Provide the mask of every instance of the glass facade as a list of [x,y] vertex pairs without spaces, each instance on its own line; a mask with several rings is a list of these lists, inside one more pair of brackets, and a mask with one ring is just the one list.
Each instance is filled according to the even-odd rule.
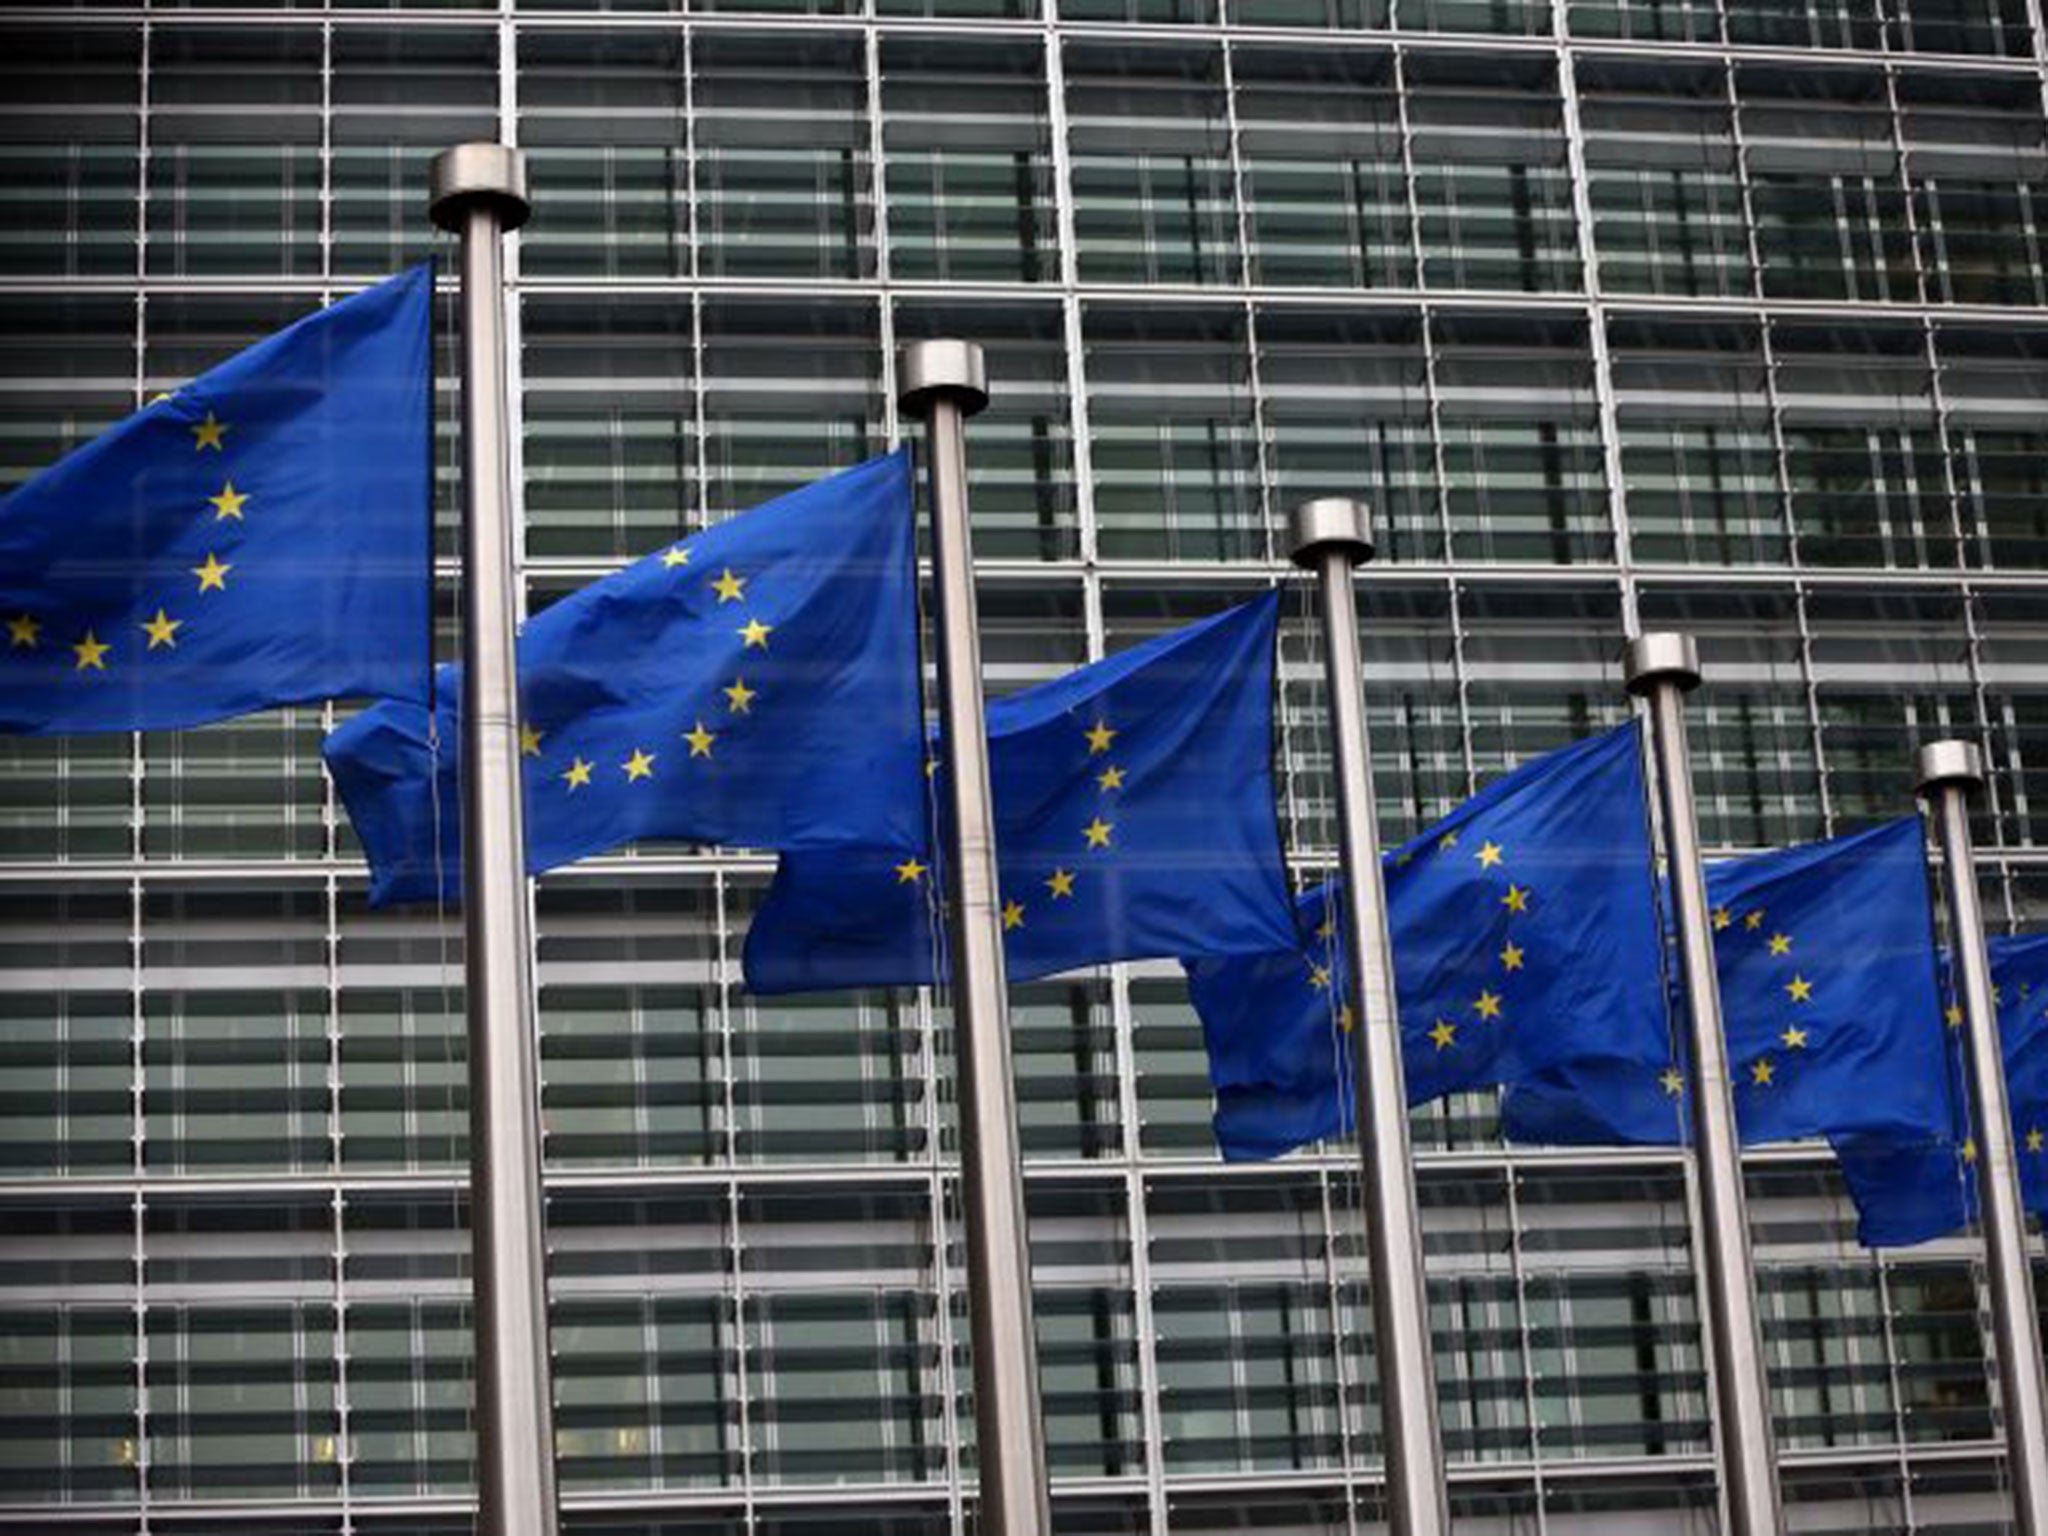
[[[429,249],[425,162],[448,142],[502,137],[529,152],[538,211],[511,254],[527,601],[538,606],[636,554],[889,444],[896,345],[948,333],[986,345],[995,402],[969,436],[990,687],[1038,681],[1288,576],[1283,514],[1304,495],[1368,494],[1383,516],[1365,623],[1381,821],[1405,836],[1506,766],[1622,717],[1616,654],[1634,624],[1692,629],[1711,675],[1692,712],[1705,834],[1723,852],[1824,835],[1908,808],[1910,747],[1937,734],[1978,738],[1994,773],[1979,825],[1988,909],[2004,925],[2048,917],[2048,34],[2028,0],[505,0],[54,1],[0,19],[0,484],[24,475],[230,350]],[[430,911],[378,915],[316,750],[333,707],[138,738],[0,739],[0,1527],[104,1536],[451,1536],[465,1531],[471,1437],[460,925]],[[550,875],[535,896],[561,1481],[577,1536],[935,1536],[969,1527],[975,1469],[945,1000],[913,993],[756,1000],[739,987],[738,948],[768,861],[647,846]],[[1213,1158],[1201,1040],[1173,966],[1141,965],[1013,992],[1055,1520],[1069,1536],[1357,1532],[1378,1520],[1379,1413],[1355,1166],[1346,1147],[1225,1171]],[[1682,1158],[1508,1149],[1484,1094],[1414,1114],[1435,1349],[1460,1531],[1479,1536],[1712,1530],[1710,1430]],[[1865,1254],[1824,1148],[1755,1155],[1750,1202],[1788,1503],[1801,1532],[1978,1534],[2003,1528],[2003,1471],[1976,1242]],[[1305,873],[1331,857],[1330,777],[1307,595],[1292,593],[1283,641],[1284,828]],[[444,552],[454,547],[453,346],[441,337]]]

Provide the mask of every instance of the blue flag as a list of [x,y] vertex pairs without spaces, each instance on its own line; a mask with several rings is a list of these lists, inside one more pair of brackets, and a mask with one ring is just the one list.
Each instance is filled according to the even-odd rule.
[[[924,805],[910,456],[902,450],[805,487],[657,553],[558,602],[528,622],[518,643],[528,871],[538,873],[643,837],[784,850],[920,837]],[[372,866],[371,904],[455,895],[460,885],[459,667],[440,669],[436,708],[380,704],[331,734],[324,755]]]
[[[1633,723],[1523,764],[1386,859],[1385,875],[1409,1102],[1520,1079],[1583,1053],[1632,1061],[1653,1072],[1670,1054],[1658,919],[1638,729]],[[1226,1159],[1261,1159],[1354,1129],[1352,1021],[1346,1004],[1348,955],[1340,943],[1334,882],[1300,898],[1300,941],[1288,952],[1248,958],[1186,962],[1191,998],[1202,1020],[1217,1099],[1214,1129]]]
[[[1845,1182],[1859,1215],[1859,1239],[1870,1248],[1918,1243],[1959,1231],[1977,1219],[1977,1143],[1972,1131],[1960,1004],[1950,1000],[1945,1009],[1948,1076],[1953,1121],[1945,1134],[1918,1138],[1854,1137],[1838,1139],[1835,1147]],[[2023,1204],[2027,1211],[2048,1216],[2048,935],[1990,938],[1988,948]]]
[[33,477],[0,503],[0,732],[53,734],[184,728],[276,705],[358,695],[425,701],[430,686],[432,553],[430,313],[432,267],[424,265],[300,320],[153,403]]
[[[1948,1124],[1934,951],[1921,824],[1913,817],[1845,837],[1717,864],[1706,875],[1739,1136],[1750,1145],[1840,1134],[1939,1134]],[[1677,1053],[1654,1069],[1638,1061],[1579,1060],[1509,1092],[1503,1101],[1503,1125],[1510,1140],[1540,1144],[1680,1144],[1689,1140],[1686,1082]]]
[[[987,707],[987,716],[1008,974],[1017,981],[1100,963],[1176,954],[1258,952],[1290,940],[1292,928],[1271,777],[1273,672],[1279,594],[1273,592]],[[785,857],[746,938],[746,985],[762,994],[930,983],[947,968],[939,910],[946,884],[929,838]],[[947,800],[935,771],[936,804]]]

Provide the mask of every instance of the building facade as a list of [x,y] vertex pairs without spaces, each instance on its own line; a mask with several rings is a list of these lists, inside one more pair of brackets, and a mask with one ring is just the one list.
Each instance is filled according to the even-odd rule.
[[[582,0],[74,3],[0,17],[0,482],[9,483],[306,307],[426,255],[425,163],[447,143],[500,137],[530,154],[537,213],[510,255],[527,594],[538,605],[633,556],[890,443],[897,344],[959,334],[987,347],[994,401],[968,434],[990,687],[1021,687],[1283,580],[1285,508],[1308,494],[1365,494],[1381,509],[1382,555],[1364,592],[1380,812],[1389,835],[1411,833],[1507,764],[1621,718],[1620,641],[1637,624],[1694,631],[1710,676],[1691,714],[1706,836],[1725,852],[1820,836],[1910,808],[1911,747],[1939,734],[1981,739],[1995,773],[1978,827],[1991,915],[2025,927],[2048,905],[2048,32],[2034,0]],[[460,924],[430,910],[375,914],[317,749],[334,712],[310,708],[141,738],[0,741],[0,1527],[86,1536],[450,1536],[470,1528]],[[562,1492],[578,1536],[933,1536],[966,1528],[974,1477],[945,1000],[910,993],[758,1000],[739,987],[738,948],[767,860],[646,846],[547,877],[535,894]],[[1346,1533],[1375,1527],[1378,1415],[1355,1164],[1344,1146],[1248,1169],[1214,1161],[1201,1042],[1173,967],[1148,964],[1013,991],[1055,1515],[1062,1533]],[[1442,1407],[1461,1533],[1711,1531],[1714,1480],[1683,1160],[1669,1153],[1511,1151],[1480,1095],[1414,1115]],[[1755,1154],[1750,1202],[1788,1505],[1799,1532],[1985,1533],[2006,1510],[1977,1241],[1866,1254],[1823,1148]],[[1293,590],[1284,645],[1284,829],[1305,870],[1329,858],[1332,813],[1307,593]],[[454,353],[441,336],[443,554],[454,550]]]

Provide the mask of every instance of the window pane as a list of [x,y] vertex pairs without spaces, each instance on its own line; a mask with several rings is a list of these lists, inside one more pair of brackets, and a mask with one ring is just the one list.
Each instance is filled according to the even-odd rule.
[[536,276],[664,277],[688,275],[692,268],[686,102],[687,45],[680,34],[664,32],[592,33],[552,30],[520,34],[520,122],[536,203],[548,212],[521,235],[522,270]]
[[684,536],[697,526],[698,439],[692,306],[687,300],[536,296],[528,301],[523,332],[526,547],[529,556],[592,560],[633,559]]
[[1441,561],[1446,551],[1443,512],[1430,421],[1428,366],[1418,314],[1391,312],[1366,313],[1274,306],[1261,308],[1256,315],[1269,461],[1277,506],[1289,508],[1308,498],[1331,495],[1361,496],[1372,505],[1379,561]]
[[1782,564],[1787,558],[1785,507],[1761,337],[1753,327],[1705,322],[1614,320],[1608,328],[1632,553],[1640,561],[1743,565]]
[[695,157],[701,271],[710,276],[863,277],[874,270],[873,204],[864,65],[858,46],[837,37],[755,37],[721,32],[699,34],[694,45]]
[[306,27],[162,27],[151,33],[148,269],[153,275],[318,274],[321,260],[321,33]]
[[1719,69],[1678,69],[1589,60],[1578,70],[1589,201],[1593,210],[1602,284],[1608,291],[1718,297],[1748,295],[1753,283],[1725,78]]
[[0,947],[0,1040],[4,1040],[8,1094],[0,1102],[0,1177],[127,1171],[134,1164],[131,1036],[134,1028],[129,948],[130,901],[125,891],[68,888],[39,890],[14,887],[0,899],[0,928],[8,937]]
[[0,31],[0,174],[0,274],[76,277],[119,275],[133,272],[138,180],[140,34],[124,28],[9,27]]
[[1415,250],[1401,152],[1399,110],[1390,55],[1241,49],[1233,56],[1253,282],[1261,285],[1408,288],[1415,287]]
[[1530,291],[1576,291],[1582,282],[1556,82],[1548,64],[1512,65],[1502,59],[1467,62],[1455,55],[1411,57],[1406,73],[1425,284],[1431,288]]
[[1083,282],[1209,284],[1237,281],[1239,260],[1221,54],[1216,49],[1153,45],[1122,48],[1070,46],[1065,60],[1077,261]]
[[891,39],[882,48],[884,126],[892,275],[899,280],[983,282],[1053,282],[1059,275],[1057,224],[1042,56],[1036,48]]
[[1093,305],[1084,311],[1099,553],[1106,557],[1203,560],[1256,558],[1266,553],[1267,539],[1257,477],[1257,455],[1244,326],[1236,313],[1186,310],[1129,311]]
[[1737,76],[1766,297],[1908,302],[1917,297],[1909,228],[1893,142],[1893,124],[1881,75],[1864,71],[1784,70],[1744,67]]
[[[373,280],[417,260],[421,249],[420,204],[432,156],[451,144],[497,138],[497,42],[491,33],[482,29],[345,27],[333,30],[330,57],[331,145],[329,202],[332,231],[331,269]],[[550,224],[558,204],[549,195]]]
[[1443,316],[1436,321],[1437,377],[1453,552],[1462,559],[1570,564],[1611,559],[1613,540],[1588,341],[1578,323],[1490,316]]

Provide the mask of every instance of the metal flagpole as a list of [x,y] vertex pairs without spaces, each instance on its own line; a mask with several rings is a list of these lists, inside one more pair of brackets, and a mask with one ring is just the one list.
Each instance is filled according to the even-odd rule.
[[1697,830],[1683,696],[1701,682],[1695,644],[1689,634],[1645,633],[1630,641],[1625,654],[1626,686],[1647,701],[1663,808],[1663,831],[1689,1005],[1691,1098],[1701,1211],[1700,1239],[1717,1436],[1729,1536],[1779,1536],[1783,1531],[1766,1369],[1754,1289],[1751,1247],[1711,924]]
[[986,1536],[1051,1536],[1036,1360],[1029,1254],[1007,1011],[1005,968],[969,523],[963,422],[987,404],[985,365],[981,347],[961,340],[929,340],[902,347],[897,373],[901,407],[926,418],[938,632],[941,721],[951,799],[946,871],[953,910],[951,966],[980,1494],[979,1530]]
[[1989,1278],[2008,1457],[2018,1536],[2048,1536],[2048,1384],[2044,1384],[2042,1346],[2027,1252],[2026,1227],[1966,802],[1984,778],[1978,747],[1963,740],[1943,740],[1923,746],[1917,760],[1917,790],[1929,801],[1940,829],[1952,946],[1962,987],[1971,1075],[1977,1180]]
[[1436,1400],[1421,1229],[1414,1190],[1394,974],[1365,720],[1354,570],[1373,555],[1370,508],[1347,498],[1321,498],[1298,504],[1291,520],[1292,560],[1319,577],[1322,595],[1326,677],[1336,774],[1339,842],[1345,882],[1344,937],[1352,963],[1348,997],[1356,1019],[1356,1110],[1367,1222],[1376,1353],[1380,1378],[1390,1536],[1449,1536],[1450,1525]]
[[501,236],[529,215],[524,160],[516,149],[493,143],[467,143],[438,154],[431,169],[431,213],[436,223],[462,236],[464,527],[463,864],[470,1103],[471,1199],[480,1532],[487,1536],[553,1536],[557,1529],[530,941],[525,871],[515,658],[515,594]]

